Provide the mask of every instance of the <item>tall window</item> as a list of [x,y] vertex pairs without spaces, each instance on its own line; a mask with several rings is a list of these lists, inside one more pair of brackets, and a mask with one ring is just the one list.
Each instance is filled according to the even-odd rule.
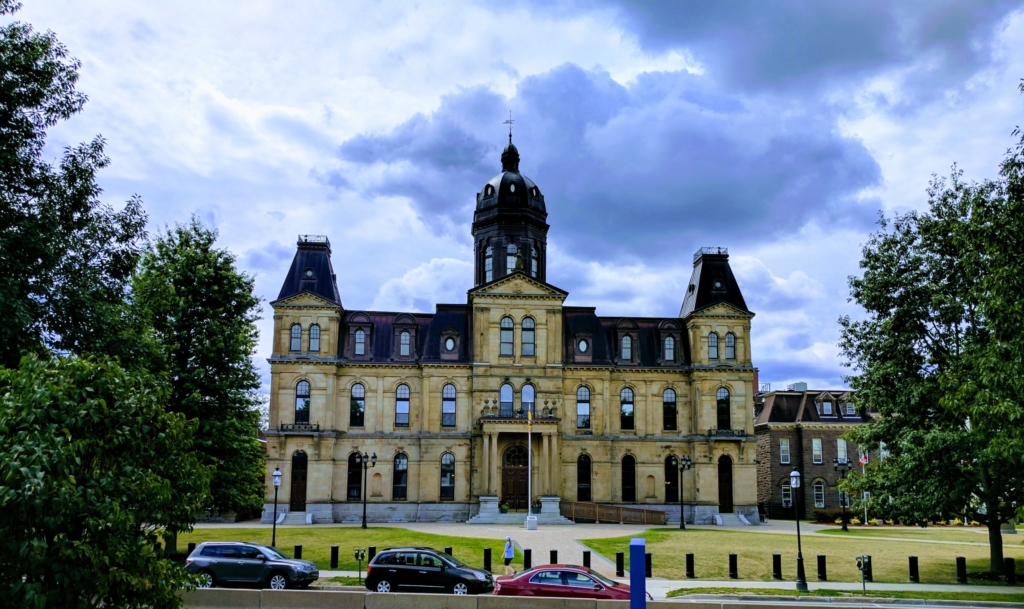
[[782,507],[787,508],[792,507],[792,489],[790,485],[787,484],[782,486],[781,493]]
[[513,417],[514,402],[514,394],[512,386],[509,384],[503,384],[500,389],[500,409],[499,414],[503,417]]
[[590,420],[590,389],[584,386],[579,388],[577,392],[577,428],[582,429],[589,429],[591,425]]
[[535,390],[533,386],[529,384],[523,386],[521,393],[522,405],[522,409],[524,413],[529,412],[533,412],[536,416],[535,405]]
[[717,333],[711,332],[708,337],[708,347],[709,359],[714,360],[719,359],[719,352],[718,337]]
[[347,485],[347,501],[359,501],[361,498],[363,468],[360,454],[357,452],[351,453],[348,460]]
[[485,271],[485,282],[489,282],[493,280],[493,248],[490,246],[488,246],[485,251],[484,265]]
[[578,458],[577,463],[577,502],[588,502],[592,500],[591,489],[591,460],[589,456],[585,454],[581,454]]
[[622,502],[636,502],[636,463],[635,458],[631,455],[627,455],[622,458],[621,469]]
[[295,414],[294,423],[309,423],[310,419],[310,383],[304,380],[298,382],[296,386]]
[[632,338],[628,335],[622,337],[621,358],[624,361],[632,361]]
[[539,267],[539,252],[537,247],[531,247],[531,276],[535,278],[538,277]]
[[400,335],[400,355],[407,358],[410,354],[410,333],[407,331],[402,331]]
[[455,487],[455,456],[451,453],[446,453],[441,457],[440,480],[440,500],[453,500]]
[[624,388],[620,394],[621,407],[620,426],[621,430],[633,430],[635,425],[634,408],[634,393],[632,389],[628,388]]
[[790,464],[790,438],[780,438],[780,464]]
[[679,499],[679,466],[677,456],[671,455],[665,459],[665,485],[666,489],[665,498],[665,504],[678,503]]
[[355,344],[354,349],[355,355],[365,355],[365,349],[366,335],[363,329],[358,329],[355,333]]
[[521,350],[523,356],[535,356],[535,321],[529,317],[525,317],[522,322],[522,339]]
[[731,418],[730,395],[729,390],[723,387],[718,389],[717,394],[717,419],[718,429],[727,430],[731,429]]
[[735,351],[735,337],[733,333],[727,333],[725,337],[725,359],[730,360],[736,360]]
[[824,484],[820,481],[816,481],[813,486],[814,504],[815,508],[823,508],[825,503],[825,495]]
[[673,389],[669,388],[663,392],[663,429],[668,430],[677,430],[677,414],[676,393]]
[[400,453],[394,457],[392,500],[407,500],[408,464],[408,457],[404,454]]
[[309,352],[316,353],[320,352],[320,327],[316,324],[310,325],[309,338]]
[[500,322],[500,356],[513,356],[514,327],[514,323],[511,317],[503,317]]
[[822,402],[822,415],[833,416],[833,406],[831,400],[827,400]]
[[848,461],[848,454],[847,443],[845,439],[839,438],[837,440],[837,458],[841,461]]
[[396,406],[395,423],[396,427],[408,427],[410,423],[410,391],[407,385],[402,384],[397,387],[396,394]]
[[515,271],[518,251],[517,244],[511,243],[507,246],[506,269],[506,274],[510,274]]
[[365,419],[365,387],[358,383],[353,385],[351,391],[350,414],[350,421],[349,425],[352,427],[363,427]]
[[454,427],[456,424],[456,389],[454,385],[450,384],[446,384],[443,388],[442,393],[442,416],[441,425],[447,427]]
[[823,464],[822,443],[822,438],[812,438],[812,460],[814,464]]
[[301,351],[301,336],[302,332],[300,324],[293,324],[290,330],[291,334],[290,335],[290,351]]
[[674,362],[675,358],[675,339],[671,336],[667,336],[664,341],[664,360],[667,362]]

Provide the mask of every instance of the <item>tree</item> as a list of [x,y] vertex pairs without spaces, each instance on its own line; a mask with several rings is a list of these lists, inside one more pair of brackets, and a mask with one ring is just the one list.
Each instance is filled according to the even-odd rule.
[[856,492],[871,491],[870,506],[875,513],[903,521],[923,524],[953,514],[985,524],[989,532],[991,573],[1003,573],[1001,528],[1024,502],[1024,307],[1019,296],[1024,293],[1024,138],[1004,157],[999,179],[967,184],[955,168],[949,180],[934,178],[929,190],[929,211],[879,219],[881,227],[863,248],[862,277],[850,277],[851,295],[868,313],[862,321],[843,316],[840,348],[855,373],[848,378],[861,403],[878,409],[880,418],[851,432],[852,438],[865,449],[877,450],[884,445],[890,456],[871,463],[863,476],[848,477],[848,488]]
[[255,324],[260,311],[258,298],[253,295],[254,278],[236,270],[234,255],[214,247],[217,235],[194,218],[189,225],[179,225],[159,236],[142,258],[141,269],[133,283],[136,303],[161,348],[161,361],[155,366],[166,378],[171,390],[167,409],[199,421],[194,443],[203,463],[213,467],[210,503],[205,507],[215,512],[250,513],[262,509],[264,496],[265,457],[258,441],[260,401],[256,391],[261,382],[252,362],[258,334]]
[[[141,253],[146,217],[136,196],[120,211],[100,202],[96,173],[108,164],[102,137],[66,150],[57,166],[42,160],[47,129],[81,111],[87,97],[75,89],[80,62],[68,57],[67,50],[52,33],[38,34],[29,25],[14,22],[0,28],[0,307],[5,313],[5,323],[0,326],[0,366],[16,367],[22,353],[48,348],[66,352],[114,354],[130,361],[137,347],[134,319],[125,303],[130,278]],[[0,0],[0,15],[13,14],[20,6],[12,0]]]
[[164,390],[143,372],[127,372],[111,360],[26,356],[18,369],[0,369],[0,520],[0,589],[5,605],[36,608],[135,607],[179,607],[178,589],[192,584],[181,566],[162,558],[155,550],[162,529],[175,532],[189,530],[208,490],[209,474],[191,450],[193,425],[181,415],[163,412]]

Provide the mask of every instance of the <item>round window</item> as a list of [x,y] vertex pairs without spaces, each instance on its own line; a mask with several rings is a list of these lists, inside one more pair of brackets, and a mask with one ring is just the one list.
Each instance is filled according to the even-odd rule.
[[587,341],[585,340],[580,340],[578,344],[578,350],[582,353],[586,353],[587,351],[589,346]]
[[515,191],[515,184],[513,183],[512,182],[509,186],[510,193]]
[[449,337],[445,340],[445,349],[448,351],[453,351],[455,348],[455,341],[453,338]]
[[305,277],[310,278],[314,277],[314,270],[310,268],[306,268],[304,272]]
[[714,284],[714,288],[719,289],[723,288],[722,287],[722,283],[719,281],[715,281]]

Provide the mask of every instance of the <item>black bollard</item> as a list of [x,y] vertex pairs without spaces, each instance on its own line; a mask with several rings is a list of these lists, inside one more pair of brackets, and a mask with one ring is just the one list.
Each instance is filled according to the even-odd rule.
[[1016,559],[1007,557],[1008,558],[1004,558],[1004,572],[1006,584],[1011,585],[1016,585],[1015,560]]
[[733,553],[729,553],[729,575],[730,579],[738,579],[737,554]]
[[295,545],[294,548],[294,553],[293,558],[296,559],[301,559],[302,557],[302,545]]
[[645,553],[645,578],[652,578],[652,553]]
[[331,569],[338,569],[338,561],[339,545],[331,545],[330,566]]
[[492,572],[492,548],[485,548],[483,557],[484,563],[484,570],[488,572]]
[[967,578],[966,557],[956,557],[957,582],[961,584],[967,584]]
[[453,548],[451,547],[445,547],[444,550],[445,553],[451,556],[453,556]]
[[591,551],[587,550],[588,551],[583,551],[583,566],[590,569],[591,563]]
[[532,568],[532,549],[523,549],[524,563],[524,571]]
[[912,583],[920,583],[919,571],[918,556],[909,556],[909,581]]
[[694,553],[686,553],[686,577],[690,579],[695,578],[694,561]]
[[558,564],[558,561],[557,550],[550,550],[549,556],[550,560],[549,559],[549,564]]
[[372,560],[375,556],[377,552],[377,550],[375,546],[369,546],[367,549],[367,560],[368,562]]
[[826,555],[822,554],[817,554],[818,580],[820,581],[827,581]]
[[782,567],[781,554],[775,553],[777,554],[773,554],[773,579],[778,580],[782,580]]
[[624,562],[624,552],[616,552],[616,577],[624,577],[625,573]]
[[189,542],[187,548],[187,552],[189,556],[194,551],[196,547],[196,543],[194,542]]
[[869,555],[865,555],[864,581],[869,582],[873,582],[873,570],[871,556]]

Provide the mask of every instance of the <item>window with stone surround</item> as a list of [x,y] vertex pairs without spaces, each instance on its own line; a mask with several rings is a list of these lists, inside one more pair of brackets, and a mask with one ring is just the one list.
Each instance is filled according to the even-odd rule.
[[500,356],[512,356],[514,349],[513,340],[514,342],[514,322],[511,317],[503,317],[500,322]]
[[410,391],[408,385],[402,384],[397,387],[396,392],[395,426],[398,427],[408,427],[410,424]]
[[290,351],[296,352],[301,351],[301,340],[302,330],[300,324],[293,324],[290,329]]
[[522,331],[521,348],[522,356],[531,357],[535,356],[535,321],[530,317],[525,317],[522,322]]
[[452,384],[447,384],[443,387],[442,394],[442,416],[441,425],[444,427],[452,427],[456,426],[456,395],[457,397],[456,387]]
[[440,499],[443,501],[449,501],[454,500],[455,480],[455,456],[451,453],[446,453],[441,457],[440,478]]
[[812,462],[815,464],[823,464],[822,440],[821,438],[812,438]]
[[779,442],[780,444],[780,464],[790,464],[790,438],[780,438]]
[[825,492],[824,483],[820,481],[816,481],[813,486],[814,506],[817,508],[824,508],[825,504]]
[[627,387],[623,389],[620,394],[621,411],[620,420],[620,429],[625,430],[635,430],[634,401],[634,393],[632,389]]
[[320,353],[320,326],[316,324],[310,325],[309,336],[309,352],[314,353]]
[[407,499],[408,467],[408,457],[404,454],[400,453],[394,457],[393,476],[393,483],[392,500],[397,501],[403,501]]
[[677,430],[677,408],[676,393],[673,389],[669,388],[663,392],[663,430]]
[[350,427],[363,427],[365,423],[365,389],[362,384],[356,383],[351,390],[350,413]]

